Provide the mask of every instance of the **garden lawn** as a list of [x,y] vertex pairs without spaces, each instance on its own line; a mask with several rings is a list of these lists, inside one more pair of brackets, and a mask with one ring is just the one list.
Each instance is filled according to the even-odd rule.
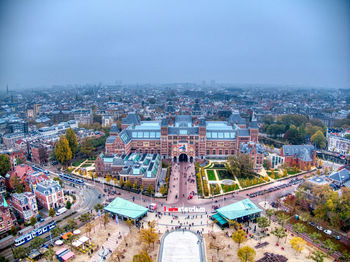
[[214,180],[215,182],[216,178],[215,175],[214,170],[207,170],[206,173],[207,171],[208,179],[212,181]]
[[223,190],[224,193],[232,191],[239,189],[238,185],[234,183],[235,184],[225,186],[224,184],[221,184],[221,186]]
[[230,179],[235,180],[235,179],[230,173],[225,170],[217,170],[217,173],[220,180],[226,179]]
[[90,165],[92,164],[83,164],[81,167],[83,168],[88,167],[92,166]]

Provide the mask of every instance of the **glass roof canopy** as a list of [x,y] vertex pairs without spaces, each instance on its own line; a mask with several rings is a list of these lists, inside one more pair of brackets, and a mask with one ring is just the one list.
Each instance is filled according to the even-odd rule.
[[228,124],[227,122],[223,121],[207,121],[206,124],[206,129],[210,131],[211,130],[230,131],[233,131],[233,127]]

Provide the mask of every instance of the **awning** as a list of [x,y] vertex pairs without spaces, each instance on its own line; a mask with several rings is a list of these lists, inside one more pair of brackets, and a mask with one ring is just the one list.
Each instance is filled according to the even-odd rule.
[[72,245],[75,247],[78,247],[82,245],[83,243],[81,241],[77,240],[73,242],[72,241]]
[[225,219],[219,214],[215,214],[211,217],[214,219],[221,225],[224,225],[228,223],[226,219]]
[[63,256],[60,258],[64,261],[68,261],[67,260],[74,257],[74,253],[70,251],[70,252],[67,253]]
[[81,242],[84,243],[90,240],[88,237],[84,236],[83,236],[77,240]]
[[234,203],[220,208],[216,210],[218,214],[219,214],[224,218],[230,220],[234,220],[238,218],[242,218],[243,217],[261,213],[263,211],[255,205],[250,199],[245,199],[241,201],[239,201]]
[[71,236],[74,234],[71,232],[67,232],[66,234],[62,235],[62,237],[65,241],[66,240]]
[[69,250],[67,248],[63,248],[61,249],[56,252],[56,256],[58,256],[67,250]]

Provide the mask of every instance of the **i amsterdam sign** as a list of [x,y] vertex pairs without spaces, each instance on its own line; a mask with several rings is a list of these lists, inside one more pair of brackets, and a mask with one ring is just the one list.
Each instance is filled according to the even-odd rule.
[[202,212],[204,213],[205,211],[206,213],[205,208],[201,207],[200,208],[196,207],[179,207],[167,208],[165,205],[164,208],[164,212],[192,212],[196,213]]

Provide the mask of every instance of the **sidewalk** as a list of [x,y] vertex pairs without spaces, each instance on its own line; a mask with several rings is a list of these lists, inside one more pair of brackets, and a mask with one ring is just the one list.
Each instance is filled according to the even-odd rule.
[[[109,238],[108,236],[108,240],[104,242],[99,250],[95,252],[93,256],[90,261],[97,262],[102,261],[106,261],[110,256],[122,242],[125,237],[129,232],[129,229],[125,223],[120,223],[119,221],[119,231],[114,232]],[[101,254],[106,254],[105,258],[107,259],[103,260],[101,256]],[[122,236],[119,240],[118,238],[120,234]]]

